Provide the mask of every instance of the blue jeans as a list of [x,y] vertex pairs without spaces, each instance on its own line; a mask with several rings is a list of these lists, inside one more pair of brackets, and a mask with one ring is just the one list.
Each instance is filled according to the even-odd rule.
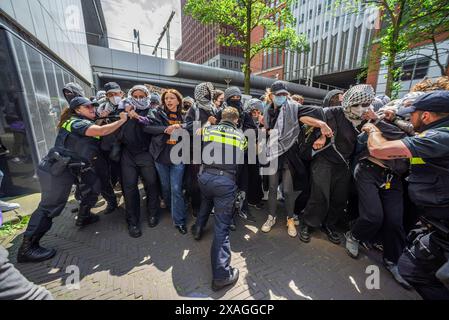
[[233,209],[237,188],[236,183],[227,177],[212,175],[208,173],[203,173],[198,180],[203,197],[202,208],[215,206],[215,229],[214,237],[211,249],[211,261],[214,280],[225,280],[230,278],[231,274],[231,252],[229,234],[229,228],[232,222],[233,216]]
[[174,222],[175,226],[186,226],[186,208],[182,189],[183,185],[183,179],[185,166],[184,164],[174,165],[169,165],[163,164],[156,162],[156,168],[158,172],[161,182],[162,188],[162,194],[164,199],[171,210],[172,218]]

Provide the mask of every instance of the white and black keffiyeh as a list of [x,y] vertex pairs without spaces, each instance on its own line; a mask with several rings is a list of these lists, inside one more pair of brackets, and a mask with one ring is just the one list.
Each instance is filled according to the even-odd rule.
[[349,108],[353,106],[361,105],[366,104],[370,105],[374,101],[375,97],[375,93],[373,88],[371,85],[367,85],[363,84],[364,85],[357,85],[349,89],[344,95],[342,104],[345,109]]
[[213,84],[209,82],[205,82],[200,84],[196,86],[194,95],[196,103],[196,104],[199,108],[204,110],[209,113],[216,113],[216,109],[211,100],[213,95],[214,89],[214,88]]

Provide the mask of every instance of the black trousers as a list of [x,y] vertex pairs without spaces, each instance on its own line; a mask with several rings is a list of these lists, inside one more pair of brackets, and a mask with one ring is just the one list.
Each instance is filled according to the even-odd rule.
[[148,214],[151,216],[157,216],[159,207],[159,185],[154,160],[149,152],[141,153],[136,155],[131,154],[125,147],[122,152],[121,160],[122,180],[122,187],[126,210],[126,218],[129,225],[138,225],[140,222],[140,195],[138,186],[139,180],[139,176],[142,180],[146,196]]
[[391,186],[388,190],[381,186],[387,181],[387,176],[392,172],[367,161],[363,161],[358,163],[355,169],[355,179],[359,200],[359,216],[352,229],[353,236],[359,240],[368,242],[380,239],[384,248],[384,258],[396,264],[404,249],[406,244],[405,240],[406,236],[403,223],[403,215],[404,211],[403,200],[403,186],[401,177],[392,174]]
[[428,234],[419,240],[412,248],[407,250],[399,259],[398,268],[400,273],[404,279],[408,281],[421,296],[426,300],[449,300],[449,289],[443,285],[443,284],[435,275],[438,270],[448,261],[443,256],[441,251],[432,244],[432,240]]
[[73,173],[70,169],[66,169],[60,176],[54,176],[49,173],[48,163],[43,161],[40,165],[37,171],[39,178],[41,189],[41,200],[38,207],[32,215],[24,236],[34,236],[46,234],[51,227],[53,218],[59,216],[65,207],[71,191],[73,184],[77,182],[77,174],[81,183],[78,184],[78,191],[80,199],[80,207],[89,209],[96,205],[101,188],[101,184],[94,171],[92,170],[80,173]]
[[319,156],[311,162],[311,191],[310,198],[304,211],[303,218],[304,222],[311,227],[319,227],[325,225],[331,228],[335,227],[340,218],[345,214],[345,210],[347,206],[348,192],[349,184],[351,180],[351,173],[345,164],[335,164],[330,162],[321,156]]
[[94,165],[95,171],[97,175],[100,180],[101,186],[101,194],[108,204],[112,206],[117,206],[117,199],[115,195],[112,183],[111,170],[109,162],[109,159],[106,158],[106,154],[101,153],[96,160]]
[[186,198],[189,199],[193,210],[197,212],[200,210],[201,202],[201,193],[200,188],[198,182],[198,176],[201,166],[202,165],[196,164],[191,164],[186,167],[184,179],[184,187],[186,191]]
[[248,191],[247,198],[249,203],[253,204],[257,204],[261,203],[263,196],[264,196],[262,188],[262,177],[260,174],[260,166],[257,164],[249,164],[248,167],[248,181],[250,182],[251,186],[252,187],[248,187]]

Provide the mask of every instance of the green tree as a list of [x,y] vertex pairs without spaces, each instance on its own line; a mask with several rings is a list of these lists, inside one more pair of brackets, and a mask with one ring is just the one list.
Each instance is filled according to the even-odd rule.
[[403,53],[407,52],[413,42],[409,34],[411,30],[423,24],[427,21],[434,19],[441,14],[449,15],[449,2],[446,0],[341,0],[336,3],[339,5],[343,4],[347,11],[357,11],[366,6],[372,6],[377,7],[381,14],[382,26],[378,37],[378,41],[380,45],[382,57],[386,59],[387,74],[386,75],[386,94],[391,96],[398,88],[398,82],[402,73],[401,68],[397,66],[397,58]]
[[437,38],[440,34],[449,30],[449,1],[447,6],[441,10],[430,16],[425,17],[419,21],[420,22],[411,24],[407,35],[407,41],[411,44],[418,43],[424,41],[430,41],[434,54],[435,55],[427,55],[417,52],[420,50],[411,49],[409,53],[411,55],[421,55],[435,62],[440,70],[441,76],[447,75],[447,65],[442,61],[442,57],[446,54],[449,54],[449,47],[442,48],[438,46],[438,42]]
[[[250,66],[251,62],[256,55],[264,50],[273,49],[288,49],[294,51],[300,52],[308,49],[308,45],[305,35],[298,36],[292,26],[294,20],[290,10],[291,0],[278,0],[276,6],[271,5],[272,1],[260,0],[188,0],[183,10],[201,23],[218,28],[217,42],[221,45],[230,47],[230,46],[242,48],[244,55],[245,63],[243,67],[245,76],[244,88],[247,95],[250,91],[250,80],[251,70]],[[251,34],[258,27],[264,28],[264,38],[257,43],[251,43]]]

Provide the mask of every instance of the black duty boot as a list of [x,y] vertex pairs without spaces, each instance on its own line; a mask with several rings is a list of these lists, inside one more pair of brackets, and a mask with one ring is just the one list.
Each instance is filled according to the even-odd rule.
[[197,225],[195,224],[191,227],[191,231],[196,241],[200,241],[202,238],[202,234],[203,232],[201,227],[197,227]]
[[155,215],[149,215],[148,218],[148,224],[150,228],[154,228],[158,225],[159,221],[158,217]]
[[300,225],[300,229],[299,236],[300,240],[305,243],[309,243],[311,240],[311,228],[303,221],[301,221]]
[[133,238],[140,238],[142,236],[142,232],[139,226],[130,224],[128,226],[129,235]]
[[99,221],[99,217],[95,215],[94,215],[90,212],[90,208],[86,207],[80,207],[79,213],[78,216],[76,223],[76,226],[81,227],[82,227],[95,223]]
[[42,262],[50,259],[54,257],[57,251],[53,249],[48,249],[40,247],[39,243],[40,237],[34,236],[32,237],[24,237],[21,245],[18,252],[17,259],[18,263],[38,262]]

